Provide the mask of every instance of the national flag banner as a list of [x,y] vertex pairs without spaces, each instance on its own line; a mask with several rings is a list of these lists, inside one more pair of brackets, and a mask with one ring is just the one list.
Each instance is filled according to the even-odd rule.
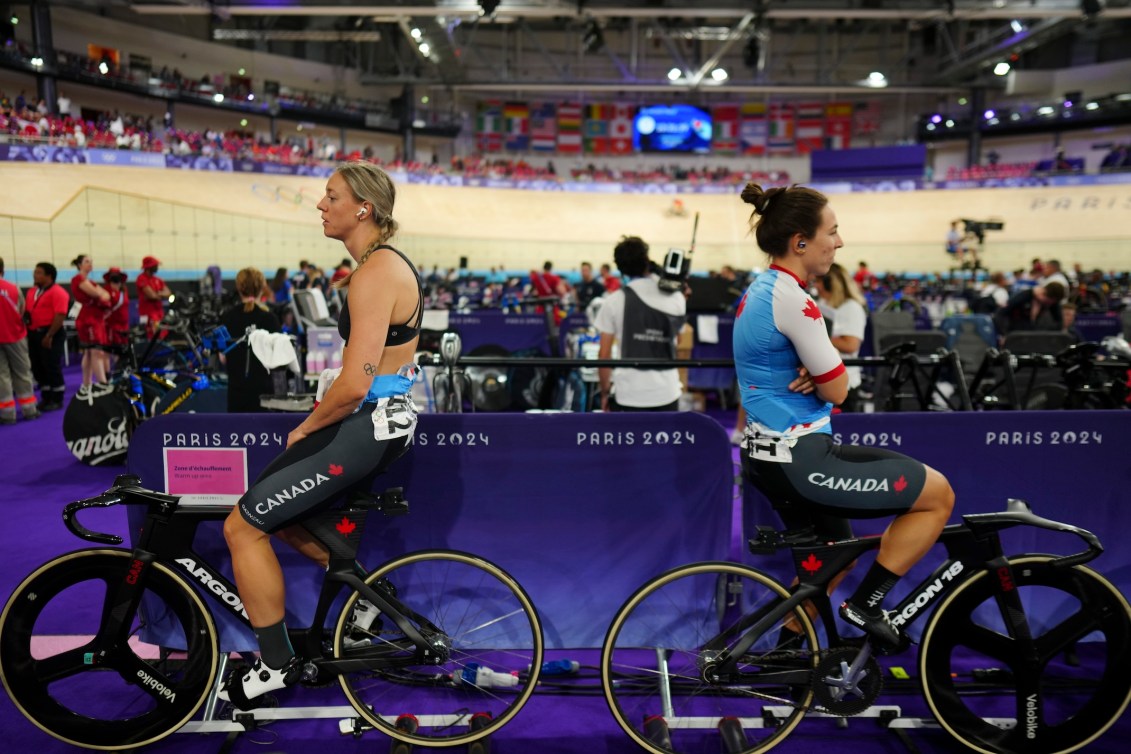
[[867,135],[874,135],[879,132],[882,122],[882,110],[879,100],[871,100],[855,104],[853,122],[853,133],[858,136]]
[[791,154],[795,151],[794,107],[789,103],[771,103],[769,107],[769,125],[767,139],[767,150],[769,154]]
[[584,109],[583,139],[584,143],[584,152],[592,154],[606,154],[610,151],[609,126],[613,110],[612,105],[602,103],[586,105]]
[[507,151],[528,151],[530,139],[529,132],[530,108],[528,103],[508,102],[504,106],[504,117],[506,125],[506,138],[505,142]]
[[767,109],[765,103],[744,103],[740,108],[739,144],[741,153],[745,155],[758,156],[766,153],[768,132]]
[[632,154],[632,123],[636,118],[636,106],[627,104],[623,102],[615,102],[612,106],[612,116],[609,120],[609,151],[615,154]]
[[740,108],[738,104],[720,104],[714,106],[711,111],[713,121],[712,152],[722,154],[735,154],[739,148]]
[[530,112],[530,125],[531,147],[534,151],[545,152],[552,152],[556,150],[557,144],[557,117],[554,103],[545,102],[532,104]]
[[557,151],[562,154],[580,154],[582,150],[582,109],[580,104],[574,103],[560,103],[557,108]]
[[798,154],[809,154],[824,147],[825,125],[825,107],[820,103],[801,103],[795,106],[795,138],[796,150]]
[[477,149],[481,153],[498,152],[502,150],[503,140],[503,107],[500,101],[483,101],[478,103],[475,132]]
[[852,103],[828,103],[825,108],[825,149],[849,149],[851,145],[852,122],[854,109]]

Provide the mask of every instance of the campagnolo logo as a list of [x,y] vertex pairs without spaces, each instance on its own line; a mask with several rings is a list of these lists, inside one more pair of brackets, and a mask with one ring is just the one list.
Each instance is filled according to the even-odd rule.
[[217,579],[205,567],[199,566],[192,558],[181,558],[176,560],[189,574],[198,580],[210,591],[220,597],[222,601],[231,607],[245,618],[248,618],[245,608],[237,593],[228,590],[224,584]]
[[898,627],[903,626],[915,616],[918,612],[932,601],[936,595],[942,591],[945,583],[951,583],[964,569],[962,561],[956,561],[932,583],[926,586],[924,590],[917,595],[914,600],[899,613],[890,615],[892,624]]
[[81,438],[67,443],[69,449],[76,458],[92,464],[97,464],[109,458],[124,452],[128,449],[129,441],[126,417],[115,417],[108,420],[105,433]]
[[170,703],[174,703],[176,699],[176,692],[166,686],[160,681],[147,673],[144,669],[138,669],[136,676],[141,682],[143,686],[147,686],[158,692],[162,699]]

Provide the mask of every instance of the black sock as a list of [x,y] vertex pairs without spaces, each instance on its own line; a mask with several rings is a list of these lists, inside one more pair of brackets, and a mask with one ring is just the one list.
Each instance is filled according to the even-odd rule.
[[884,599],[900,577],[888,570],[877,561],[873,564],[855,592],[848,600],[858,609],[867,613],[879,612]]
[[285,621],[281,620],[279,622],[270,626],[258,628],[252,627],[260,648],[261,659],[267,667],[278,670],[288,663],[294,656],[294,651],[287,632]]

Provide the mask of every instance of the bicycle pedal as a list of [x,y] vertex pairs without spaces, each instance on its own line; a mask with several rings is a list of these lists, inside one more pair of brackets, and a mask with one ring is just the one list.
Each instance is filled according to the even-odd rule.
[[381,494],[379,498],[380,502],[378,508],[383,513],[387,516],[392,517],[403,515],[409,513],[409,505],[403,494],[403,488],[398,487],[388,489]]

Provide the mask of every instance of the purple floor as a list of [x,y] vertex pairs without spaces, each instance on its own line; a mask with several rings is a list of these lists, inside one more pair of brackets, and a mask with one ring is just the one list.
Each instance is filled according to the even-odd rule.
[[[5,599],[28,572],[54,555],[85,545],[65,531],[60,514],[64,503],[103,491],[122,468],[91,468],[73,460],[62,439],[62,414],[60,410],[35,421],[0,428],[0,454],[6,479],[1,497],[5,567],[0,574],[0,599]],[[492,742],[491,751],[515,754],[631,754],[639,751],[616,726],[600,693],[595,668],[583,669],[578,689],[569,694],[540,689],[523,711]],[[895,732],[881,728],[873,718],[851,718],[844,729],[827,719],[805,720],[777,752],[822,752],[849,750],[866,754],[885,752],[950,752],[963,750],[938,729],[911,730],[904,742]],[[230,751],[267,754],[308,752],[319,747],[336,753],[386,751],[390,748],[384,736],[370,732],[357,739],[339,734],[337,719],[276,722],[261,730],[250,732],[237,739]],[[74,750],[38,730],[21,715],[6,695],[0,695],[0,751],[49,753]],[[150,747],[146,751],[196,753],[218,750],[225,742],[223,733],[178,734]],[[914,682],[889,680],[878,703],[900,706],[908,716],[926,715],[925,706]],[[290,691],[281,701],[305,705],[343,706],[346,702],[338,686],[326,689]],[[1085,751],[1101,753],[1126,751],[1126,738],[1131,736],[1131,714],[1125,713],[1119,724]],[[124,534],[125,522],[122,510],[94,511],[83,522],[92,528]],[[904,667],[914,678],[917,662],[913,650],[883,663],[887,671],[893,665]],[[564,652],[552,653],[547,659],[569,658],[594,663],[594,652]],[[734,412],[712,411],[729,431]],[[75,370],[67,371],[73,389]]]

